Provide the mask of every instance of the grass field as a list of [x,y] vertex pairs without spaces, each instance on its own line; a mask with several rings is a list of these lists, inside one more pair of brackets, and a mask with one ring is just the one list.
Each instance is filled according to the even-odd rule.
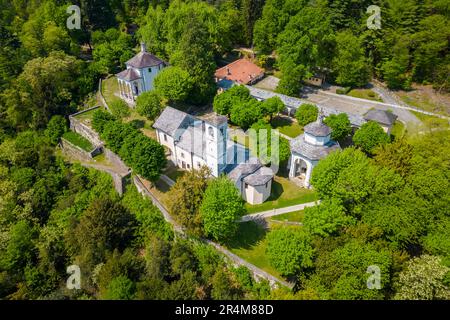
[[314,191],[307,189],[299,187],[292,182],[288,178],[277,176],[275,176],[274,181],[272,185],[272,191],[271,195],[267,201],[262,204],[254,205],[246,204],[247,211],[249,214],[279,208],[291,206],[304,203],[311,202],[318,200],[318,195]]
[[72,131],[67,131],[63,136],[64,139],[86,151],[89,152],[93,150],[93,146],[90,142],[90,141],[80,135],[79,134]]
[[352,89],[351,91],[346,94],[349,96],[350,96],[358,98],[382,102],[382,100],[376,93],[369,89]]
[[304,216],[304,210],[300,210],[302,211],[299,211],[287,213],[280,215],[271,217],[270,219],[280,221],[299,222],[303,222]]
[[235,254],[258,267],[267,272],[279,278],[281,278],[280,274],[271,266],[268,258],[266,255],[266,250],[267,246],[266,235],[267,231],[261,226],[251,221],[252,222],[240,223],[238,231],[234,238],[229,241],[226,245],[227,248]]
[[282,116],[277,116],[272,119],[272,127],[275,129],[279,130],[279,132],[290,137],[294,138],[298,136],[302,133],[303,133],[303,128],[297,122],[292,119],[288,117]]

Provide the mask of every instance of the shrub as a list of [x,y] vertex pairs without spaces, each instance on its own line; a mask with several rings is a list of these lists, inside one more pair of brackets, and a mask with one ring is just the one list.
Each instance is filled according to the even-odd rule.
[[300,125],[304,126],[316,120],[318,115],[318,107],[312,104],[302,104],[296,111],[295,116],[297,120]]

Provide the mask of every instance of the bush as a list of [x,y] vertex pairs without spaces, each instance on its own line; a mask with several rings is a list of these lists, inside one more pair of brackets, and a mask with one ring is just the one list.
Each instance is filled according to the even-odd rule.
[[351,124],[348,118],[347,114],[343,113],[336,115],[333,114],[327,117],[324,121],[324,123],[328,125],[332,130],[332,134],[331,135],[332,139],[336,140],[340,140],[345,138],[349,135],[351,134],[352,130]]
[[150,120],[154,120],[158,117],[162,110],[163,104],[162,106],[161,98],[157,92],[153,91],[143,92],[137,99],[136,104],[136,110],[138,114],[147,118]]
[[316,120],[318,115],[318,107],[312,104],[302,104],[296,111],[295,116],[298,122],[301,126],[304,126]]
[[295,276],[303,269],[312,267],[313,249],[311,245],[311,240],[307,234],[297,228],[287,228],[283,227],[283,228],[273,230],[268,234],[267,239],[268,243],[266,251],[271,264],[284,276]]
[[59,115],[57,115],[52,117],[47,125],[45,132],[46,137],[50,140],[50,142],[54,145],[58,143],[60,137],[66,132],[67,132],[68,127],[67,126],[67,122],[65,118]]
[[129,107],[127,103],[120,99],[119,99],[111,102],[109,106],[112,113],[115,117],[120,118],[128,117],[130,114],[130,112]]
[[390,142],[390,138],[388,134],[384,132],[383,128],[376,122],[372,121],[368,121],[370,122],[365,123],[361,128],[357,130],[353,138],[353,142],[365,152],[371,154],[373,153],[375,148],[381,145],[386,144]]

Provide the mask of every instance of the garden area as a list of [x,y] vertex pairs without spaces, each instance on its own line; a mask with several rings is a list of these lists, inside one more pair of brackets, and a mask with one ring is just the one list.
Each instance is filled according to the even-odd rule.
[[271,123],[273,128],[278,130],[281,134],[283,134],[292,138],[294,138],[298,136],[303,133],[303,128],[298,122],[293,119],[286,116],[282,116],[281,115],[274,117]]
[[381,102],[384,101],[379,97],[380,96],[370,89],[352,89],[346,94],[349,96],[357,98],[364,99]]
[[77,133],[72,131],[67,131],[62,137],[66,140],[74,145],[79,147],[85,151],[88,152],[92,151],[94,147],[93,146],[90,141],[85,138]]
[[267,201],[262,204],[256,205],[251,205],[247,203],[246,207],[248,214],[256,213],[273,209],[281,208],[295,205],[305,203],[312,202],[318,200],[318,195],[312,190],[298,187],[295,183],[291,182],[287,177],[275,176],[274,180],[272,184],[272,191],[270,196]]

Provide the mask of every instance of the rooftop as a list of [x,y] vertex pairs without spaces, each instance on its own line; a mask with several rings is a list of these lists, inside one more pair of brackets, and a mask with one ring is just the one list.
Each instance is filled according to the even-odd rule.
[[228,120],[226,116],[219,115],[213,112],[211,112],[201,116],[197,116],[197,118],[215,126],[218,126],[222,124],[227,123]]
[[142,68],[146,68],[160,65],[161,64],[166,64],[164,61],[152,54],[147,52],[146,49],[145,44],[141,44],[141,51],[136,55],[125,63],[127,64],[125,65],[140,69]]
[[322,159],[326,157],[330,153],[336,150],[339,150],[340,148],[339,144],[331,140],[327,144],[323,145],[313,145],[305,141],[305,136],[303,134],[290,141],[291,151],[298,154],[303,156],[313,161]]
[[244,182],[252,186],[258,186],[263,185],[272,180],[274,176],[273,172],[270,168],[262,166],[258,170],[251,174],[247,176],[243,179]]
[[171,136],[174,136],[176,130],[180,128],[184,124],[192,123],[195,119],[193,117],[186,113],[171,107],[168,105],[157,119],[153,125],[154,128],[162,131]]
[[225,79],[229,80],[234,81],[241,84],[247,84],[251,82],[255,79],[260,77],[264,75],[264,69],[259,67],[248,59],[242,58],[231,63],[215,71],[215,77],[218,79]]
[[319,114],[317,121],[310,123],[304,127],[304,132],[318,137],[325,137],[331,134],[331,129],[327,125],[323,123],[323,115]]
[[371,109],[364,115],[364,119],[368,121],[374,121],[379,123],[382,124],[390,126],[394,124],[397,118],[397,116],[391,112],[383,110],[375,109]]
[[127,81],[131,81],[136,80],[141,78],[138,72],[131,68],[129,68],[117,74],[117,78],[122,79]]

